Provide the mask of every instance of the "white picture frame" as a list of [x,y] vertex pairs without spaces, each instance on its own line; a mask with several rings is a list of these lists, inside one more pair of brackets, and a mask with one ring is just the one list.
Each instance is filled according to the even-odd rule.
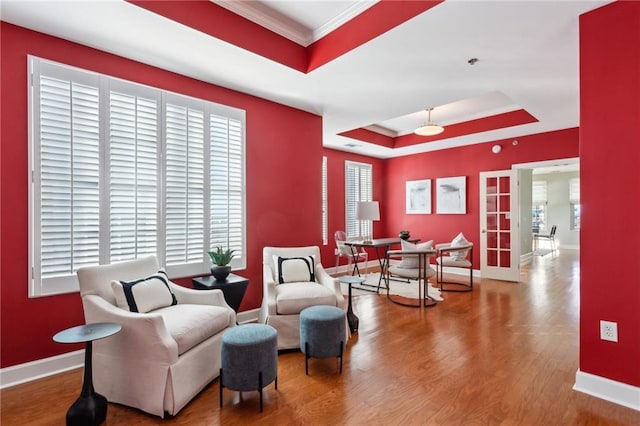
[[437,214],[466,214],[466,176],[461,176],[455,177],[438,178],[436,181],[437,207]]
[[431,203],[431,179],[424,179],[426,180],[406,181],[406,214],[432,214]]

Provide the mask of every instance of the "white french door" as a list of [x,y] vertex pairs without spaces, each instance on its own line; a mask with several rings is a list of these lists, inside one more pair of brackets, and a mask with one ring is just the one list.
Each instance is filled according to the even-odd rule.
[[520,281],[519,242],[519,215],[517,170],[504,170],[504,171],[480,172],[480,249],[481,277],[516,282]]

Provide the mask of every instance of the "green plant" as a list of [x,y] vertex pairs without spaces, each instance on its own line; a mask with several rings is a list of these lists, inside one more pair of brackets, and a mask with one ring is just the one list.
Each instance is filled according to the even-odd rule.
[[222,247],[216,247],[214,251],[209,251],[208,253],[211,259],[212,263],[218,266],[225,266],[230,263],[233,258],[236,255],[234,254],[235,250],[228,249],[223,251]]
[[408,236],[410,235],[410,231],[408,230],[402,230],[398,233],[403,236]]

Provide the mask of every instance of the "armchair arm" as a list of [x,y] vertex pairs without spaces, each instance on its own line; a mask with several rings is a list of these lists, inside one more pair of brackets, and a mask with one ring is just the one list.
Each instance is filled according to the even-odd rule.
[[340,285],[339,280],[329,275],[321,264],[316,264],[315,269],[315,274],[317,282],[322,285],[328,288],[334,292],[336,296],[337,303],[340,308],[344,308],[345,304]]
[[178,358],[178,349],[177,344],[167,331],[162,315],[151,313],[138,313],[130,312],[112,305],[101,297],[96,295],[84,295],[83,302],[86,323],[105,322],[110,322],[122,324],[122,331],[111,337],[109,345],[96,345],[96,351],[115,358],[138,359],[143,359],[151,363],[174,364]]
[[211,305],[225,307],[231,309],[226,302],[222,290],[218,289],[207,290],[205,291],[188,288],[178,285],[174,283],[170,283],[170,287],[177,299],[178,303],[184,304],[188,304]]
[[276,304],[276,284],[273,278],[272,270],[269,265],[263,265],[263,310],[266,308],[268,315],[277,315]]
[[445,253],[458,252],[456,251],[468,250],[473,248],[473,244],[471,243],[463,245],[457,246],[453,246],[449,243],[445,243],[441,244],[436,244],[436,249],[439,253],[439,255],[444,255]]

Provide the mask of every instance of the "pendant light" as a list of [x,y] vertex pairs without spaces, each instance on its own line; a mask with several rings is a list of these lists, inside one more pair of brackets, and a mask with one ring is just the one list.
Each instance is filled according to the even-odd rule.
[[414,133],[421,136],[432,136],[440,134],[444,131],[444,127],[434,123],[431,120],[431,112],[434,108],[427,108],[428,115],[428,119],[427,123],[420,127],[414,130]]

